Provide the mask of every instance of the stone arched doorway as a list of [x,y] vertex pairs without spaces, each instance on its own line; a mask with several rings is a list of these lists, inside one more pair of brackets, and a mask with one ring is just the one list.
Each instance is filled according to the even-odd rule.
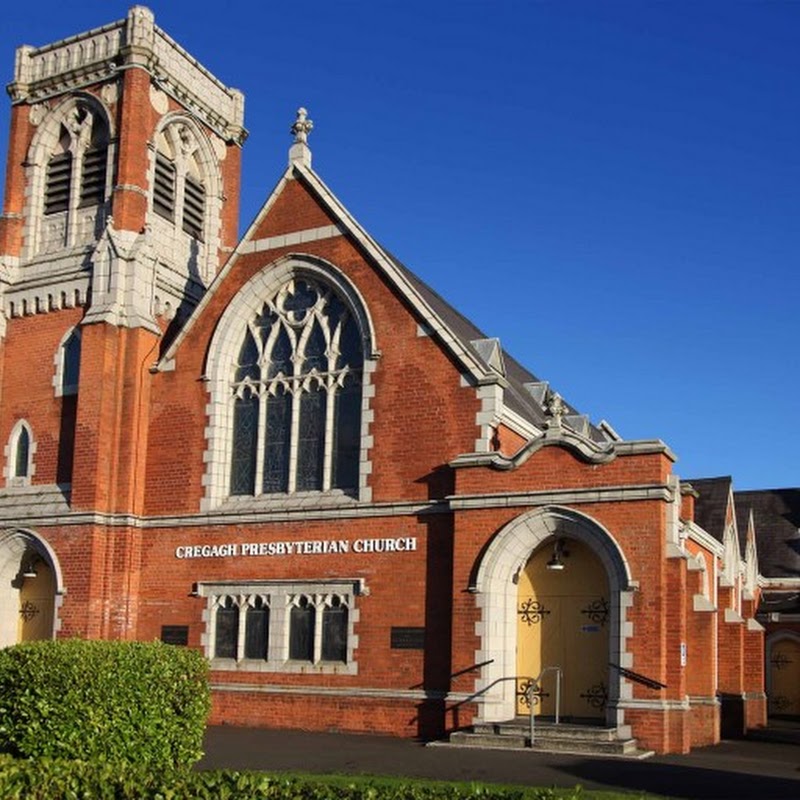
[[58,600],[62,594],[61,577],[54,553],[44,540],[29,531],[14,529],[0,533],[0,648],[21,642],[53,638],[55,634]]
[[[623,691],[623,678],[614,666],[630,664],[627,642],[626,612],[632,601],[631,575],[622,551],[610,533],[596,520],[569,508],[547,507],[521,515],[504,526],[486,549],[476,570],[474,589],[481,616],[478,631],[482,642],[475,661],[484,665],[476,688],[480,697],[479,718],[485,721],[506,721],[527,708],[520,702],[519,683],[512,678],[534,674],[541,666],[560,666],[563,670],[567,707],[573,717],[598,721],[613,726],[624,725],[624,713],[619,704]],[[525,641],[526,616],[535,619],[537,608],[545,618],[554,613],[553,605],[559,605],[557,616],[570,631],[552,644]],[[564,569],[546,569],[552,559],[557,558]],[[541,711],[553,713],[546,701]],[[543,663],[549,658],[563,662],[558,664]]]

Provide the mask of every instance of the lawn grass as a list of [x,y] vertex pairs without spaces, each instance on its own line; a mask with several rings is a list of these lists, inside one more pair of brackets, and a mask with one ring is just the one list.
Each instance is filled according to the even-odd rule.
[[372,787],[379,791],[383,788],[395,793],[401,787],[410,789],[409,799],[414,797],[414,789],[443,789],[454,788],[459,790],[467,796],[478,798],[506,793],[511,797],[520,796],[524,800],[668,800],[667,796],[641,792],[625,792],[609,790],[589,790],[577,785],[573,788],[537,787],[514,784],[486,783],[475,781],[447,781],[390,776],[340,774],[336,773],[324,774],[293,772],[269,772],[270,776],[297,782],[303,784],[314,784],[339,788],[353,787],[361,790]]

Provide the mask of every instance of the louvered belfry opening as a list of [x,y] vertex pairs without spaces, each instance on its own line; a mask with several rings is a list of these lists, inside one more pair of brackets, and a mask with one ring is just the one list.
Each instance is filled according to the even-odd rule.
[[153,201],[153,209],[156,214],[170,221],[174,221],[176,177],[176,171],[175,164],[164,154],[157,152],[155,162]]
[[69,206],[72,169],[72,155],[69,151],[52,156],[48,164],[45,193],[44,214],[49,215],[67,211]]
[[187,173],[184,189],[184,200],[182,225],[184,232],[196,239],[203,240],[203,224],[205,212],[205,190],[202,184]]

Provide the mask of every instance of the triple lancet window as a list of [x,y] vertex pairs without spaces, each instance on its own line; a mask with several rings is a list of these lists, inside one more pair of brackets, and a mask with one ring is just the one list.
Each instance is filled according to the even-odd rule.
[[328,286],[303,276],[288,280],[249,321],[232,375],[233,423],[230,474],[230,494],[249,495],[338,490],[355,495],[358,486],[361,418],[363,351],[359,326],[340,297]]

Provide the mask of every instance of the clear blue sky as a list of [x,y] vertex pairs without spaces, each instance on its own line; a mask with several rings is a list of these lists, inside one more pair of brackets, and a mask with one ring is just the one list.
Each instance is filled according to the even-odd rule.
[[[241,229],[253,217],[285,167],[294,110],[305,104],[316,127],[310,139],[316,170],[369,232],[512,354],[595,421],[606,418],[625,438],[662,438],[676,453],[682,478],[732,474],[737,489],[800,486],[800,321],[800,2],[576,2],[365,0],[266,2],[211,3],[151,1],[158,23],[222,80],[244,91],[249,139],[245,145]],[[12,78],[15,45],[46,43],[125,16],[127,3],[37,0],[3,8],[0,41],[4,83]],[[5,153],[8,104],[0,121],[0,147]]]

